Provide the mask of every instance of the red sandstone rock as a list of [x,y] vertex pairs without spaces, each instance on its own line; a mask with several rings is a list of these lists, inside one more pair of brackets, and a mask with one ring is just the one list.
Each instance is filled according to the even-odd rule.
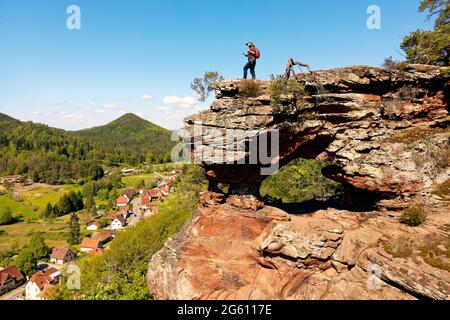
[[[206,170],[208,179],[234,185],[254,183],[258,184],[267,177],[261,173],[262,164],[233,164],[249,156],[249,150],[241,149],[224,138],[228,130],[241,130],[235,139],[242,145],[275,130],[280,130],[279,157],[274,159],[281,167],[297,157],[332,161],[335,170],[328,176],[356,188],[383,195],[396,196],[406,193],[412,196],[430,193],[433,182],[443,183],[450,174],[449,167],[436,172],[432,168],[440,168],[439,157],[428,156],[432,154],[444,154],[449,147],[450,123],[448,104],[450,98],[449,77],[441,75],[442,68],[422,65],[410,65],[405,71],[389,70],[365,66],[355,66],[314,72],[315,76],[325,89],[326,93],[317,96],[316,83],[310,73],[298,75],[297,80],[306,87],[307,92],[300,102],[292,98],[283,101],[282,105],[272,109],[270,103],[270,81],[260,81],[262,96],[257,98],[247,98],[240,93],[240,80],[228,80],[219,84],[217,98],[209,110],[187,118],[183,139],[192,152],[193,156],[199,159]],[[202,132],[194,134],[194,125],[201,122],[203,126]],[[444,135],[436,127],[447,128]],[[194,146],[193,141],[198,141],[201,136],[202,142]],[[308,118],[303,117],[304,111],[308,109]],[[415,130],[428,134],[414,134]],[[222,157],[224,151],[228,152]]]
[[[396,218],[391,218],[379,212],[356,213],[332,209],[319,211],[307,216],[291,216],[289,221],[273,220],[269,211],[277,212],[272,216],[280,216],[280,210],[267,206],[258,211],[238,209],[228,204],[205,208],[200,208],[198,213],[180,233],[166,243],[163,249],[152,257],[147,276],[150,290],[157,299],[413,299],[423,297],[435,299],[450,299],[450,272],[433,267],[421,261],[413,254],[404,258],[394,258],[385,251],[384,240],[389,239],[394,246],[408,236],[420,243],[432,235],[439,235],[444,239],[449,237],[450,230],[442,231],[441,226],[449,223],[448,208],[440,208],[420,229],[401,226]],[[368,287],[368,280],[372,274],[367,271],[375,264],[381,268],[381,279],[375,288]]]

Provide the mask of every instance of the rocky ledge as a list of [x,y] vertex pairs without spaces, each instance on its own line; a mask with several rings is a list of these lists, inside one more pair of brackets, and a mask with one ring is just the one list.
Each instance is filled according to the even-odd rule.
[[[449,114],[450,80],[439,67],[411,65],[404,71],[388,70],[364,66],[340,68],[298,75],[296,79],[306,89],[303,96],[284,95],[277,106],[272,103],[270,81],[259,81],[260,95],[252,98],[246,97],[241,80],[228,80],[219,84],[215,100],[210,109],[188,118],[182,136],[193,155],[205,169],[210,182],[210,192],[203,194],[198,212],[150,261],[147,278],[150,289],[156,299],[450,299],[450,208],[448,200],[431,195],[433,189],[450,178],[450,119]],[[326,176],[341,182],[350,192],[346,196],[351,209],[356,209],[355,199],[371,206],[359,212],[331,209],[300,215],[290,215],[279,209],[265,205],[258,198],[259,184],[267,177],[262,174],[265,163],[241,164],[252,157],[251,150],[242,145],[279,131],[279,154],[269,162],[281,166],[298,157],[325,160],[332,164],[323,172]],[[420,200],[428,213],[428,220],[419,227],[409,227],[399,223],[401,209]],[[217,183],[229,184],[230,194],[226,196],[218,192]],[[225,137],[228,130],[234,130],[238,144],[228,141]]]
[[[270,136],[275,131],[279,133],[279,153],[270,162],[281,167],[297,157],[327,160],[333,165],[324,171],[325,175],[350,187],[366,191],[385,198],[404,197],[429,194],[434,185],[444,182],[450,176],[449,125],[450,77],[442,74],[444,68],[421,65],[409,65],[405,71],[389,70],[364,66],[354,66],[298,75],[296,80],[305,87],[305,94],[300,98],[290,95],[282,96],[278,105],[271,104],[271,81],[259,81],[260,96],[252,98],[246,97],[241,80],[229,80],[219,83],[215,100],[210,109],[187,118],[182,137],[195,158],[205,169],[212,186],[216,183],[230,184],[232,191],[238,193],[253,193],[257,196],[259,185],[267,176],[260,173],[265,164],[251,162],[251,149],[244,146],[265,136],[270,145]],[[226,133],[235,133],[234,140],[226,138]]]
[[448,262],[450,230],[449,207],[435,202],[429,209],[431,213],[426,224],[418,228],[412,228],[400,224],[396,215],[377,212],[358,213],[333,209],[323,210],[307,215],[290,215],[274,207],[254,205],[253,210],[246,205],[235,207],[251,200],[247,199],[240,202],[223,203],[223,195],[207,193],[202,196],[202,206],[195,217],[152,258],[148,270],[149,287],[156,299],[450,299],[450,275],[448,269],[430,266],[428,247],[435,248],[434,259]]

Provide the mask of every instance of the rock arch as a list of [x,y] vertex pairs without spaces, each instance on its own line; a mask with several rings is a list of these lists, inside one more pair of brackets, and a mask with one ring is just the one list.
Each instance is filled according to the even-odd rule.
[[[444,165],[449,148],[449,128],[450,120],[448,107],[450,80],[449,76],[444,76],[440,67],[417,65],[409,65],[405,71],[383,69],[365,66],[355,66],[314,72],[314,77],[309,74],[298,75],[296,80],[305,86],[306,93],[299,102],[291,95],[282,97],[281,106],[272,107],[270,93],[271,81],[258,81],[262,94],[257,97],[247,97],[241,90],[241,80],[227,80],[219,83],[215,99],[210,109],[185,119],[186,125],[181,136],[189,150],[205,169],[212,188],[218,183],[230,184],[232,193],[258,193],[260,183],[268,176],[261,174],[261,169],[267,166],[259,162],[251,164],[247,161],[252,157],[248,148],[236,148],[258,140],[263,135],[279,132],[279,156],[273,159],[272,164],[277,164],[281,167],[297,157],[330,161],[334,165],[324,173],[331,178],[359,190],[376,193],[381,196],[413,196],[431,192],[433,183],[447,179],[450,174],[449,166]],[[238,136],[233,143],[224,138],[229,130],[241,131],[249,134]],[[316,79],[320,82],[326,92],[317,99],[316,93]]]

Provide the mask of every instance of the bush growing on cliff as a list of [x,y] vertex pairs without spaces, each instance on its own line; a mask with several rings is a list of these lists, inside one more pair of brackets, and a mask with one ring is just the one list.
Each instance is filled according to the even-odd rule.
[[149,261],[153,254],[160,250],[167,239],[178,231],[185,221],[192,217],[198,206],[199,192],[206,190],[206,183],[203,170],[199,166],[190,165],[184,167],[183,173],[174,186],[175,191],[170,195],[159,206],[159,213],[143,220],[134,226],[119,233],[103,256],[97,257],[87,257],[80,261],[80,265],[82,272],[82,285],[80,298],[91,300],[110,300],[119,299],[142,300],[151,298],[145,278]]
[[256,81],[252,80],[243,80],[240,84],[240,91],[243,96],[247,98],[253,98],[257,97],[261,95],[261,90],[258,83]]
[[406,62],[395,60],[394,60],[392,56],[389,56],[387,59],[386,57],[381,67],[390,70],[400,70],[404,69]]
[[411,206],[404,210],[400,220],[401,222],[402,223],[413,227],[421,225],[426,220],[427,214],[425,210],[422,205],[418,204],[416,204]]
[[272,77],[271,88],[271,104],[275,111],[282,105],[283,98],[292,95],[297,102],[301,100],[301,99],[306,93],[304,85],[293,79],[287,80],[282,77]]
[[313,160],[297,159],[279,170],[279,172],[265,180],[261,187],[261,195],[269,199],[278,199],[285,203],[297,203],[313,200],[326,200],[341,194],[342,188],[340,184],[323,176],[322,169],[328,164]]
[[433,190],[433,194],[445,199],[450,199],[450,178],[443,183],[439,185]]
[[223,80],[223,77],[216,71],[212,72],[207,70],[203,76],[204,77],[195,78],[191,83],[191,89],[200,95],[199,99],[202,103],[203,102],[207,99],[210,93],[210,92],[214,90],[216,86],[216,83]]

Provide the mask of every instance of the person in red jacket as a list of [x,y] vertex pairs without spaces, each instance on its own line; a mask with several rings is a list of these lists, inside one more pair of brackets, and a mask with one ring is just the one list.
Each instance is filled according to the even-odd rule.
[[256,68],[256,61],[259,57],[259,51],[256,47],[252,42],[248,42],[246,45],[248,49],[246,54],[244,54],[248,59],[247,63],[244,67],[244,79],[248,79],[247,78],[248,71],[249,69],[253,79],[256,79],[255,66]]

